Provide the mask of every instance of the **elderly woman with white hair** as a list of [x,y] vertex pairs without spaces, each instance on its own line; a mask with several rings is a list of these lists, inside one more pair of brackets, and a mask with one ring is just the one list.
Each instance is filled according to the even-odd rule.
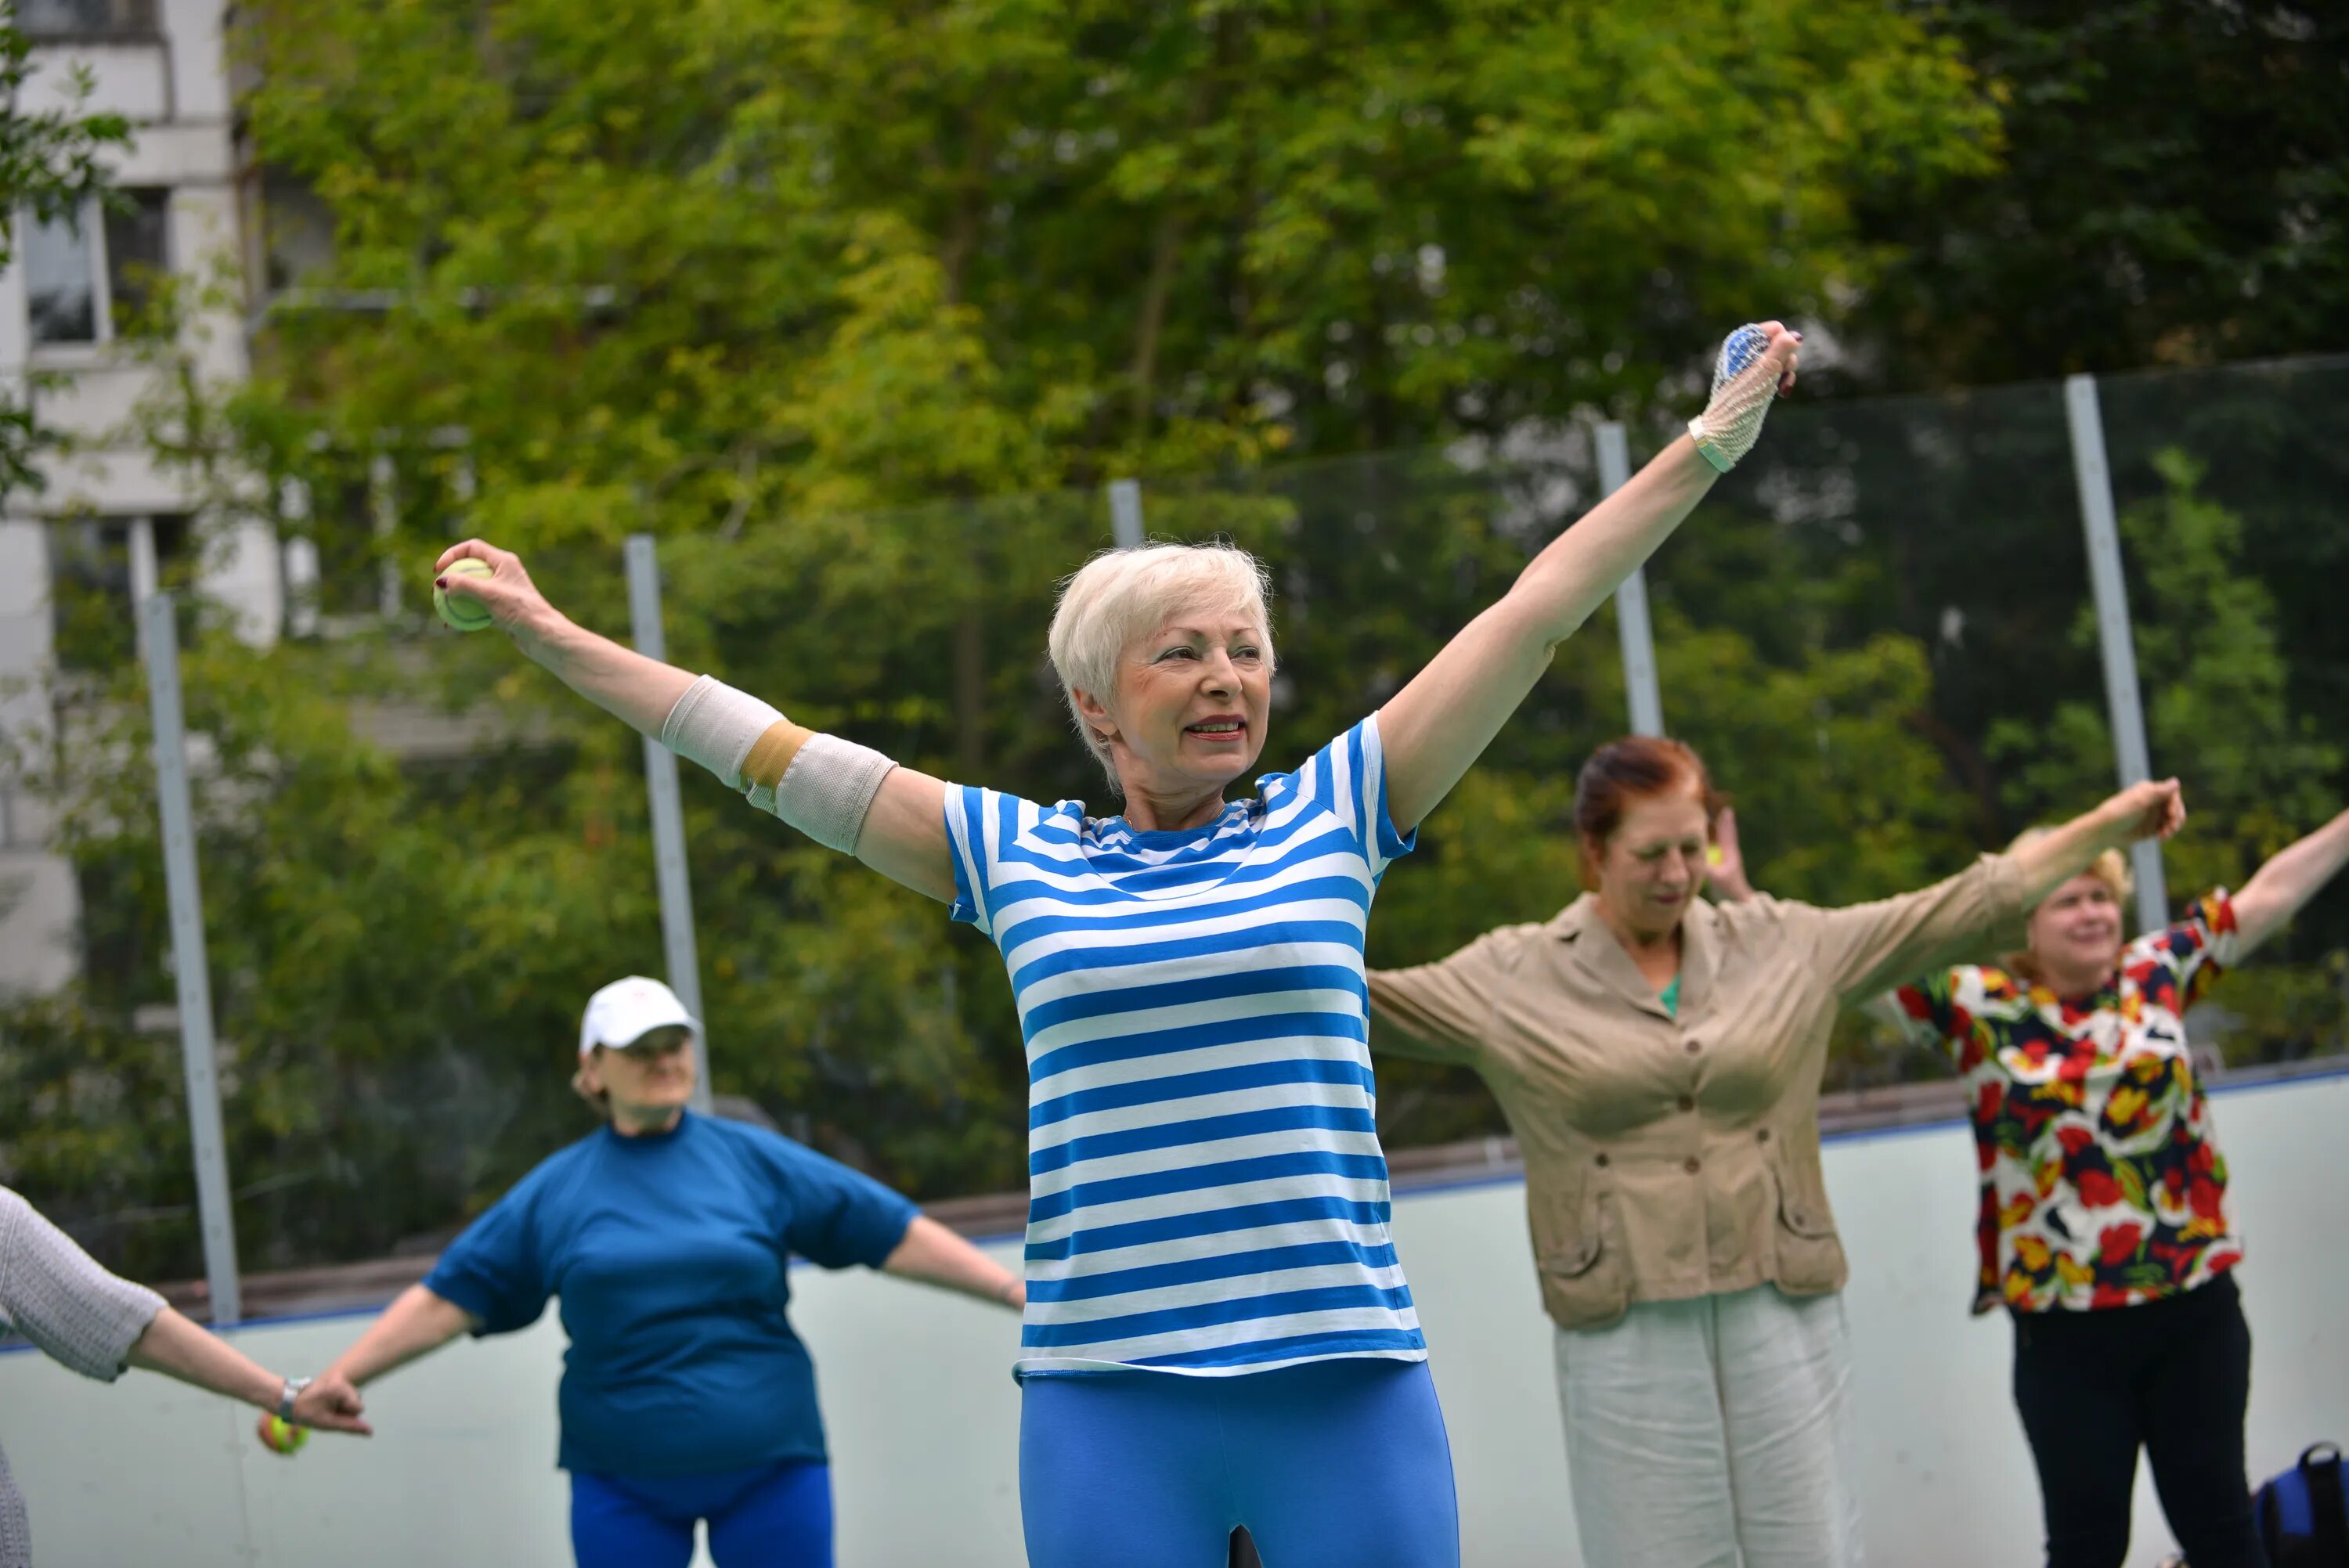
[[[1025,1535],[1034,1568],[1216,1568],[1242,1525],[1272,1568],[1439,1568],[1459,1558],[1450,1456],[1419,1324],[1390,1236],[1387,1170],[1375,1131],[1362,957],[1367,913],[1381,874],[1537,681],[1555,651],[1750,447],[1772,398],[1793,378],[1797,335],[1775,323],[1741,329],[1724,346],[1708,409],[1644,469],[1537,555],[1516,583],[1381,708],[1246,798],[1229,798],[1266,747],[1275,663],[1262,567],[1238,549],[1155,545],[1100,555],[1067,583],[1048,640],[1077,728],[1124,804],[1110,818],[934,779],[838,738],[812,733],[758,699],[636,655],[558,614],[511,552],[471,540],[440,557],[439,587],[479,601],[523,651],[584,696],[701,765],[808,835],[942,903],[996,943],[1014,987],[1030,1067],[1030,1177],[1019,1463]],[[450,570],[467,557],[491,565],[487,579]]]

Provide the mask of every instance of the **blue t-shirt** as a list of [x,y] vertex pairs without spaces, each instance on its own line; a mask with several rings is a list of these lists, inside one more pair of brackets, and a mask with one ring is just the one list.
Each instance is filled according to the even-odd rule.
[[1258,799],[1235,801],[1197,830],[1138,832],[1122,819],[1091,819],[1074,800],[1050,807],[988,790],[949,786],[946,809],[957,882],[954,917],[976,923],[999,948],[1013,985],[1030,1065],[1030,1190],[1020,1376],[1137,1368],[1205,1376],[1236,1375],[1339,1357],[1423,1360],[1425,1342],[1391,1239],[1388,1171],[1377,1136],[1363,964],[1363,933],[1376,887],[1389,862],[1411,848],[1390,819],[1376,719],[1340,735],[1296,771],[1260,777]]
[[627,1137],[605,1129],[546,1159],[455,1240],[423,1284],[482,1321],[483,1335],[516,1331],[535,1322],[553,1295],[570,1340],[559,1397],[562,1468],[603,1474],[655,1477],[712,1473],[787,1460],[824,1460],[825,1446],[810,1357],[786,1318],[790,1254],[832,1268],[880,1265],[901,1241],[916,1210],[907,1200],[850,1169],[764,1129],[687,1113],[671,1132]]

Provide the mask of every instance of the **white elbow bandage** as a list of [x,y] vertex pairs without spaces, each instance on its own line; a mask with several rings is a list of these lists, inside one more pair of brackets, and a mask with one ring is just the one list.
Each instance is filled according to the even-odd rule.
[[854,853],[864,820],[886,777],[897,764],[874,749],[826,734],[813,734],[799,748],[774,789],[773,813],[812,838],[839,851]]
[[753,746],[774,724],[787,722],[783,714],[770,705],[703,675],[678,700],[665,720],[660,738],[664,747],[713,772],[731,789],[744,789],[743,766]]
[[829,848],[853,853],[871,804],[895,763],[875,750],[828,735],[809,733],[768,704],[703,676],[680,697],[664,722],[662,744],[711,771],[751,801]]
[[1779,373],[1765,358],[1768,338],[1759,326],[1750,325],[1740,327],[1726,337],[1718,356],[1707,407],[1687,428],[1698,449],[1713,467],[1724,474],[1753,449],[1777,390]]

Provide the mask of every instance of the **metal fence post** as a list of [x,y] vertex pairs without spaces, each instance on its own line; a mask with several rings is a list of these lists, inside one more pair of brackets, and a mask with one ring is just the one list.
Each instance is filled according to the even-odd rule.
[[[2113,496],[2095,381],[2089,374],[2069,376],[2064,382],[2066,414],[2090,570],[2117,776],[2123,788],[2147,779],[2151,772]],[[2160,930],[2169,920],[2159,841],[2147,840],[2131,846],[2140,931]]]
[[[1631,733],[1658,738],[1665,734],[1643,567],[1635,567],[1616,591],[1615,598]],[[1603,421],[1596,427],[1597,460],[1602,498],[1619,490],[1630,478],[1626,429],[1619,421]]]
[[201,1233],[212,1323],[233,1325],[242,1318],[235,1234],[218,1087],[213,1023],[187,763],[173,593],[158,592],[138,607],[149,686],[167,894]]
[[1137,480],[1119,478],[1107,486],[1114,542],[1120,549],[1138,547],[1145,542],[1141,490]]
[[[709,1113],[712,1104],[707,1016],[701,996],[677,761],[675,756],[654,737],[643,740],[667,982],[703,1029],[696,1036],[697,1081],[691,1104],[698,1112]],[[649,533],[635,533],[624,542],[633,643],[636,651],[655,660],[666,660],[656,542]]]

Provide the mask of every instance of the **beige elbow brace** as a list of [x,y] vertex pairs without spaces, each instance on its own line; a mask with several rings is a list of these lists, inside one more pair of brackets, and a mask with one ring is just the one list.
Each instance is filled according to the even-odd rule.
[[895,763],[871,748],[795,725],[773,707],[704,675],[678,699],[665,720],[660,738],[667,748],[709,769],[760,809],[767,810],[826,847],[852,854],[874,797]]

